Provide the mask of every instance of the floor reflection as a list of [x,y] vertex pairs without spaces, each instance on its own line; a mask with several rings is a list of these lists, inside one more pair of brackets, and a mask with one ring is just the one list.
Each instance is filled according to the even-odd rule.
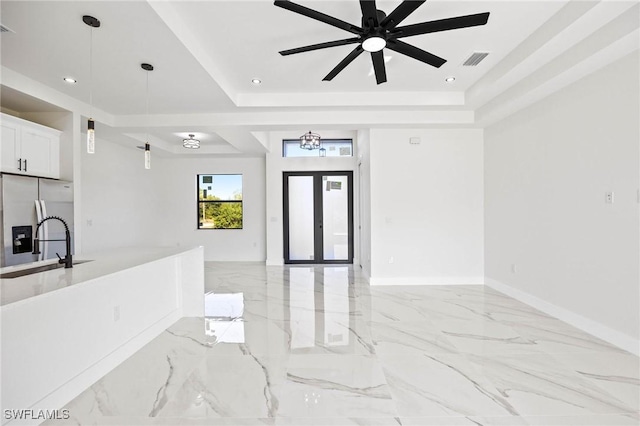
[[[214,339],[214,343],[256,343],[254,339],[261,339],[266,337],[251,327],[262,327],[257,323],[258,319],[277,321],[289,337],[286,350],[290,353],[312,353],[355,352],[358,348],[354,348],[358,335],[355,319],[355,301],[351,268],[344,266],[337,267],[318,266],[292,267],[284,268],[285,284],[278,293],[270,293],[268,288],[257,289],[239,287],[243,292],[227,292],[213,291],[205,294],[205,335]],[[364,354],[370,353],[370,349],[364,348]]]
[[245,343],[245,333],[243,316],[244,308],[244,297],[243,293],[207,293],[205,296],[205,335],[216,338],[216,343]]
[[354,322],[355,300],[349,278],[349,267],[289,267],[285,273],[285,280],[290,284],[284,287],[284,297],[287,302],[288,310],[287,323],[291,336],[291,353],[307,353],[309,349],[318,347],[328,349],[348,348],[352,345],[351,333],[355,333],[355,326]]

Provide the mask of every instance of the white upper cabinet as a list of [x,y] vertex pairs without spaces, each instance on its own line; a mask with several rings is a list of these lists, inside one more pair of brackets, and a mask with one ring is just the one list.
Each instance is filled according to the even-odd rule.
[[1,147],[0,151],[1,159],[0,164],[2,172],[21,174],[40,177],[59,178],[60,174],[60,131],[4,114],[0,115],[1,136],[0,143]]
[[[1,149],[0,153],[1,165],[1,171],[12,172],[16,173],[19,171],[18,160],[20,156],[20,148],[19,143],[21,139],[20,131],[20,127],[11,121],[6,120],[4,114],[0,122],[1,132],[0,145]],[[21,170],[21,163],[20,165],[20,172]]]

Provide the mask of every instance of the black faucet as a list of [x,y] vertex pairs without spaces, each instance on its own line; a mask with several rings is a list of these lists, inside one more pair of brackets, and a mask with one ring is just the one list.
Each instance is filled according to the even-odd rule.
[[[59,263],[65,265],[65,268],[71,268],[73,267],[71,251],[71,241],[70,232],[67,224],[62,218],[55,216],[49,216],[40,221],[37,225],[35,233],[33,254],[40,254],[39,246],[41,242],[50,241],[66,241],[66,255],[63,260],[57,252],[56,254],[59,259]],[[60,221],[64,225],[65,231],[65,240],[41,240],[37,239],[39,227],[45,222],[51,219],[55,219]]]

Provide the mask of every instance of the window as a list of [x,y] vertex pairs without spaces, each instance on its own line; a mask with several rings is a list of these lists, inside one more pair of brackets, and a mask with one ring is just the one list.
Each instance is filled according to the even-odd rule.
[[[325,149],[325,157],[349,157],[353,155],[352,148],[352,139],[321,139],[321,148]],[[300,139],[285,139],[283,142],[283,157],[320,157],[320,150],[310,150],[300,148]]]
[[198,229],[242,229],[243,225],[242,177],[242,175],[207,174],[197,176],[198,189],[197,193],[198,201]]

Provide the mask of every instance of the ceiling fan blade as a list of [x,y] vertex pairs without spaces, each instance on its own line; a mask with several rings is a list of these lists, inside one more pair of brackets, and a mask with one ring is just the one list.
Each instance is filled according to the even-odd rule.
[[328,75],[323,78],[323,81],[330,81],[348,65],[364,51],[361,45],[358,45],[355,49],[340,62]]
[[403,42],[399,40],[388,40],[386,47],[397,52],[413,58],[420,61],[428,64],[437,68],[441,67],[446,61],[446,60],[416,47]]
[[389,30],[393,29],[398,25],[414,11],[423,4],[427,0],[405,0],[384,19],[380,24],[384,29]]
[[383,83],[387,81],[385,63],[384,61],[383,50],[375,52],[371,52],[372,59],[375,73],[377,84]]
[[365,22],[369,23],[369,27],[372,28],[378,26],[377,8],[376,5],[375,0],[360,0],[360,4],[363,16],[363,26],[365,26]]
[[358,35],[362,33],[362,29],[361,28],[336,18],[287,0],[274,0],[274,5],[316,20],[333,26]]
[[438,20],[420,23],[399,27],[391,32],[391,36],[397,38],[405,37],[443,31],[470,27],[484,25],[487,23],[490,13],[488,12],[478,14],[468,15]]
[[358,36],[353,38],[345,39],[322,43],[305,46],[297,48],[280,51],[279,53],[284,56],[294,54],[316,50],[333,47],[357,43],[361,40]]

